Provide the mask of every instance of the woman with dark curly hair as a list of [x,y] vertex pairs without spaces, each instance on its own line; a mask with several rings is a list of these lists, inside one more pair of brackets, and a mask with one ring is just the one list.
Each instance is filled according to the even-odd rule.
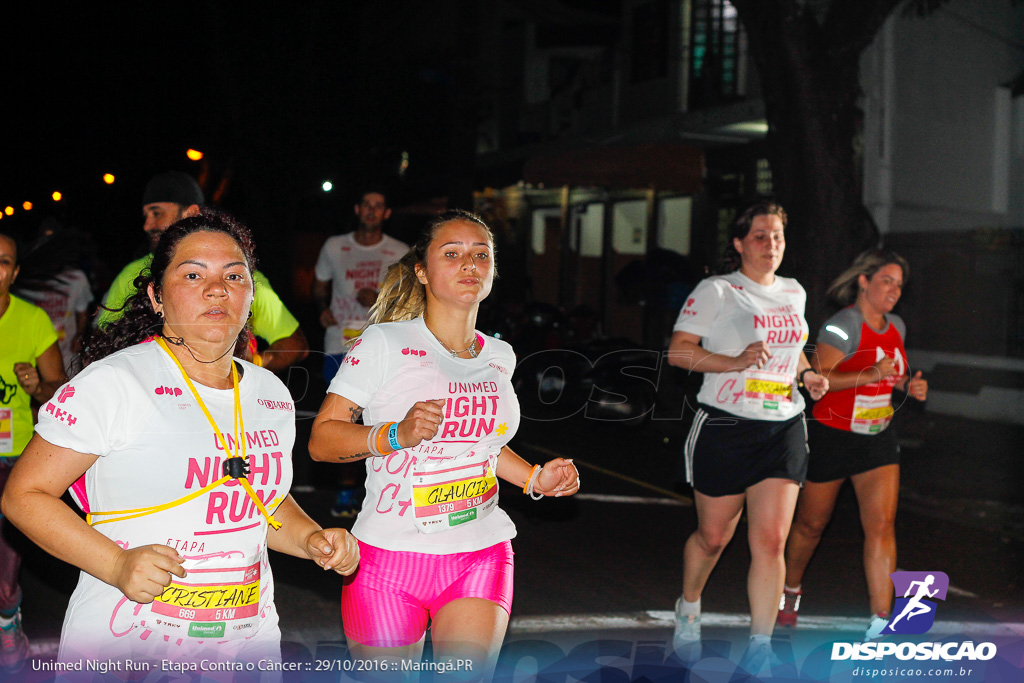
[[[10,478],[2,503],[4,514],[45,551],[83,570],[65,619],[59,656],[64,662],[97,659],[230,663],[280,658],[280,634],[267,548],[313,560],[325,569],[350,574],[359,562],[354,539],[341,529],[320,529],[287,494],[292,480],[291,451],[295,434],[293,401],[284,385],[270,372],[231,356],[247,342],[246,324],[253,295],[254,252],[249,230],[225,215],[206,211],[172,225],[160,239],[150,270],[140,276],[124,317],[91,341],[83,354],[86,368],[43,407],[37,431]],[[85,521],[59,499],[67,489],[86,515]]]
[[705,375],[697,399],[700,404],[685,446],[687,478],[693,486],[699,527],[685,543],[683,592],[676,605],[675,648],[686,658],[699,651],[701,595],[710,575],[746,509],[751,560],[747,584],[751,613],[751,637],[741,665],[754,675],[771,654],[770,641],[783,588],[783,550],[800,487],[804,480],[808,459],[802,397],[796,386],[800,382],[816,400],[828,390],[828,381],[812,369],[803,351],[809,332],[804,315],[806,295],[798,281],[776,275],[785,251],[786,212],[777,204],[762,201],[745,210],[736,220],[719,275],[704,279],[691,294],[680,313],[669,348],[669,363]]

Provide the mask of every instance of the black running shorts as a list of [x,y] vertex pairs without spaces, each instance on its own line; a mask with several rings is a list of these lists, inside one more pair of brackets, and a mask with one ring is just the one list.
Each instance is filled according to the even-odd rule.
[[892,426],[877,434],[862,434],[827,426],[812,419],[808,426],[808,440],[810,448],[810,458],[806,480],[817,483],[827,482],[845,478],[887,465],[900,464],[900,451],[896,436]]
[[772,421],[744,418],[700,403],[685,446],[687,479],[696,491],[714,497],[744,493],[746,489],[766,479],[775,478],[790,479],[802,485],[806,475],[808,458],[806,425],[803,413],[784,421]]

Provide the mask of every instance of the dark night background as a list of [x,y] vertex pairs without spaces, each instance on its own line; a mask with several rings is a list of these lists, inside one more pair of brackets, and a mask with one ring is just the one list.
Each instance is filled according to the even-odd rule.
[[[166,169],[184,170],[199,178],[208,200],[236,214],[255,230],[263,267],[284,299],[295,303],[290,270],[298,233],[342,231],[350,227],[355,196],[365,184],[385,186],[395,207],[446,196],[466,207],[471,199],[472,181],[458,176],[460,156],[471,169],[474,139],[471,122],[460,111],[459,69],[472,60],[473,49],[463,49],[459,27],[467,25],[459,3],[432,3],[431,11],[405,12],[402,3],[326,2],[287,6],[210,2],[114,7],[42,5],[26,11],[7,26],[0,51],[6,68],[0,204],[17,209],[2,225],[29,238],[48,213],[93,235],[100,263],[113,272],[97,272],[99,294],[106,287],[103,281],[144,248],[140,214],[142,190],[149,176]],[[204,160],[195,163],[184,156],[188,147],[204,151]],[[408,173],[398,175],[403,150],[410,158]],[[328,178],[335,186],[329,195],[319,187]],[[117,176],[111,187],[102,182],[104,172]],[[55,189],[64,195],[59,205],[49,197]],[[392,231],[412,230],[394,219]],[[32,211],[21,210],[24,200],[34,203]]]

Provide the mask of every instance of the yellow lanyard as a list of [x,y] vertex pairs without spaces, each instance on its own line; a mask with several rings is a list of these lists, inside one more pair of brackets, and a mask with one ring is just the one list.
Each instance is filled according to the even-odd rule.
[[[95,525],[139,517],[171,508],[185,503],[233,479],[232,475],[226,475],[220,479],[200,489],[174,501],[151,507],[128,510],[104,512],[92,512],[87,514],[87,524]],[[234,426],[235,446],[234,457],[246,458],[246,439],[240,399],[236,363],[232,361],[232,375],[234,398]],[[155,340],[174,362],[210,424],[226,455],[230,454],[226,440],[187,374],[162,337]],[[280,528],[281,524],[269,512],[244,475],[237,479],[258,509],[274,529]],[[94,522],[92,516],[122,515],[118,517]],[[275,507],[283,501],[283,497],[277,497],[271,503],[271,507]]]

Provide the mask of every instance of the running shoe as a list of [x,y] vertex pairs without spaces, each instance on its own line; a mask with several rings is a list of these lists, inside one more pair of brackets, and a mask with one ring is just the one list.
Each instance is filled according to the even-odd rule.
[[682,614],[681,609],[683,597],[677,599],[675,610],[675,626],[673,636],[673,649],[683,661],[693,662],[701,658],[701,614]]
[[777,625],[785,627],[794,627],[797,625],[798,613],[801,601],[802,591],[800,590],[792,591],[785,587],[780,602],[779,612],[777,616]]
[[21,625],[21,613],[19,609],[11,619],[0,618],[0,668],[6,672],[11,673],[18,671],[24,665],[28,652],[28,642]]
[[338,491],[335,502],[330,512],[333,517],[342,518],[353,518],[357,516],[360,510],[358,490],[353,488],[345,488]]
[[865,642],[879,638],[889,621],[889,617],[888,613],[883,611],[873,616],[865,633]]
[[739,669],[754,677],[758,677],[767,666],[769,670],[781,666],[780,661],[773,651],[770,640],[760,639],[751,639],[738,665]]

